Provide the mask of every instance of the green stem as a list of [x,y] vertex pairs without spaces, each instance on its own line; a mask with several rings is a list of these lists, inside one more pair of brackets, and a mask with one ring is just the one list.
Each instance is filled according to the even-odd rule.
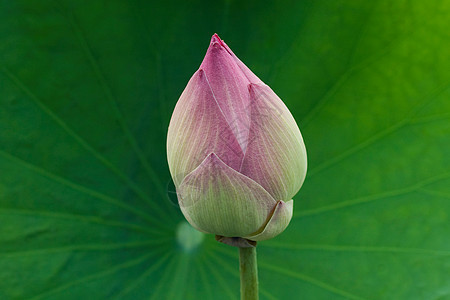
[[243,248],[239,248],[240,260],[240,272],[241,294],[241,300],[259,300],[258,291],[258,273],[257,268],[256,247]]

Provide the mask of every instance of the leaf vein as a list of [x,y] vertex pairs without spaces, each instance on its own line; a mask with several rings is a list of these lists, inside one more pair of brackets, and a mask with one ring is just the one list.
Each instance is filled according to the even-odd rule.
[[[428,103],[425,101],[415,107],[404,119],[385,129],[377,133],[365,140],[351,147],[340,154],[325,161],[317,166],[309,172],[309,177],[314,176],[320,172],[338,163],[361,150],[362,150],[378,141],[387,136],[395,132],[404,126],[408,124],[412,117],[422,108]],[[444,85],[439,87],[433,91],[433,99],[436,99],[438,95],[445,91],[448,87],[447,83]]]
[[66,290],[73,286],[74,286],[93,280],[101,278],[108,275],[113,274],[124,269],[130,268],[150,258],[154,253],[152,252],[141,256],[136,259],[129,260],[124,263],[115,265],[104,270],[93,274],[82,277],[82,278],[70,281],[60,286],[46,291],[31,298],[32,300],[42,299],[47,297],[53,294]]
[[297,279],[301,280],[308,283],[323,289],[338,295],[348,298],[348,299],[361,300],[366,299],[359,296],[353,294],[344,290],[337,288],[329,284],[309,276],[303,274],[298,272],[294,272],[290,270],[277,266],[270,265],[265,263],[260,263],[260,266],[270,271],[274,271],[281,274]]
[[[0,150],[0,155],[7,159],[16,163],[23,167],[41,175],[53,181],[71,188],[75,191],[82,193],[108,203],[124,209],[142,218],[150,223],[163,227],[161,223],[154,218],[147,214],[133,207],[128,205],[123,202],[94,190],[91,189],[59,176],[44,169],[21,159],[5,151]],[[171,229],[168,226],[167,229]]]
[[446,173],[436,176],[423,180],[405,188],[398,189],[376,194],[360,197],[350,200],[344,201],[321,207],[313,209],[306,210],[296,213],[295,218],[314,215],[332,211],[339,209],[370,202],[391,197],[405,194],[419,190],[422,187],[435,182],[448,178],[450,175],[450,173]]
[[0,257],[5,258],[23,257],[27,256],[44,255],[50,255],[58,253],[71,252],[77,252],[100,251],[110,251],[127,249],[134,248],[144,247],[152,245],[162,245],[170,239],[157,239],[159,240],[152,239],[152,240],[140,242],[117,243],[111,244],[93,244],[75,245],[59,247],[49,248],[36,249],[20,251],[8,252],[0,252]]
[[[121,111],[109,85],[95,57],[94,56],[86,38],[81,28],[71,12],[69,16],[65,16],[74,30],[81,47],[83,50],[106,96],[126,137],[136,154],[138,158],[148,175],[154,182],[158,192],[163,199],[166,196],[162,188],[162,184],[158,176],[149,163],[141,149],[136,139],[132,133]],[[143,197],[156,211],[170,219],[169,214],[153,201],[144,192]]]
[[104,156],[96,150],[87,142],[67,125],[61,118],[52,111],[33,93],[25,86],[23,82],[7,69],[6,68],[2,68],[3,71],[12,82],[26,95],[35,102],[38,107],[43,111],[71,137],[81,146],[90,153],[98,160],[108,168],[116,175],[127,184],[128,187],[140,197],[144,200],[148,201],[148,196],[127,176],[114,165]]

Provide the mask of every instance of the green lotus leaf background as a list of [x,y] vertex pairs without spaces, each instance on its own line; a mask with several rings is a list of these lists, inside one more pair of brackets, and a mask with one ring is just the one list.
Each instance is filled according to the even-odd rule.
[[450,30],[450,1],[342,1],[124,1],[2,0],[0,10],[0,299],[239,299],[238,250],[190,229],[178,209],[166,161],[165,145],[168,122],[177,99],[204,56],[211,35],[217,32],[243,61],[283,99],[298,122],[308,151],[309,171],[303,187],[294,199],[294,216],[288,229],[279,237],[258,244],[261,299],[450,299]]

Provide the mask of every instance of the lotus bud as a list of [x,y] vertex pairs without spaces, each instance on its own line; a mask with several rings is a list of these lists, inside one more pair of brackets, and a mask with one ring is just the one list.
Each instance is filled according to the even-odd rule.
[[242,63],[225,43],[215,33],[203,61],[188,83],[176,105],[169,126],[167,140],[167,150],[169,169],[175,185],[181,210],[188,222],[195,228],[203,232],[214,234],[221,239],[230,239],[243,238],[250,242],[270,239],[283,232],[291,220],[293,211],[293,197],[299,190],[305,178],[307,165],[305,146],[299,129],[292,115],[278,96]]

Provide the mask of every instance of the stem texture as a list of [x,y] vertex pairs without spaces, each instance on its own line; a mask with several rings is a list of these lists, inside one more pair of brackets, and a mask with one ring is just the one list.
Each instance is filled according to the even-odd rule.
[[241,300],[259,300],[258,291],[258,273],[257,268],[256,247],[252,247],[244,248],[239,248],[240,260],[240,272],[241,294]]

